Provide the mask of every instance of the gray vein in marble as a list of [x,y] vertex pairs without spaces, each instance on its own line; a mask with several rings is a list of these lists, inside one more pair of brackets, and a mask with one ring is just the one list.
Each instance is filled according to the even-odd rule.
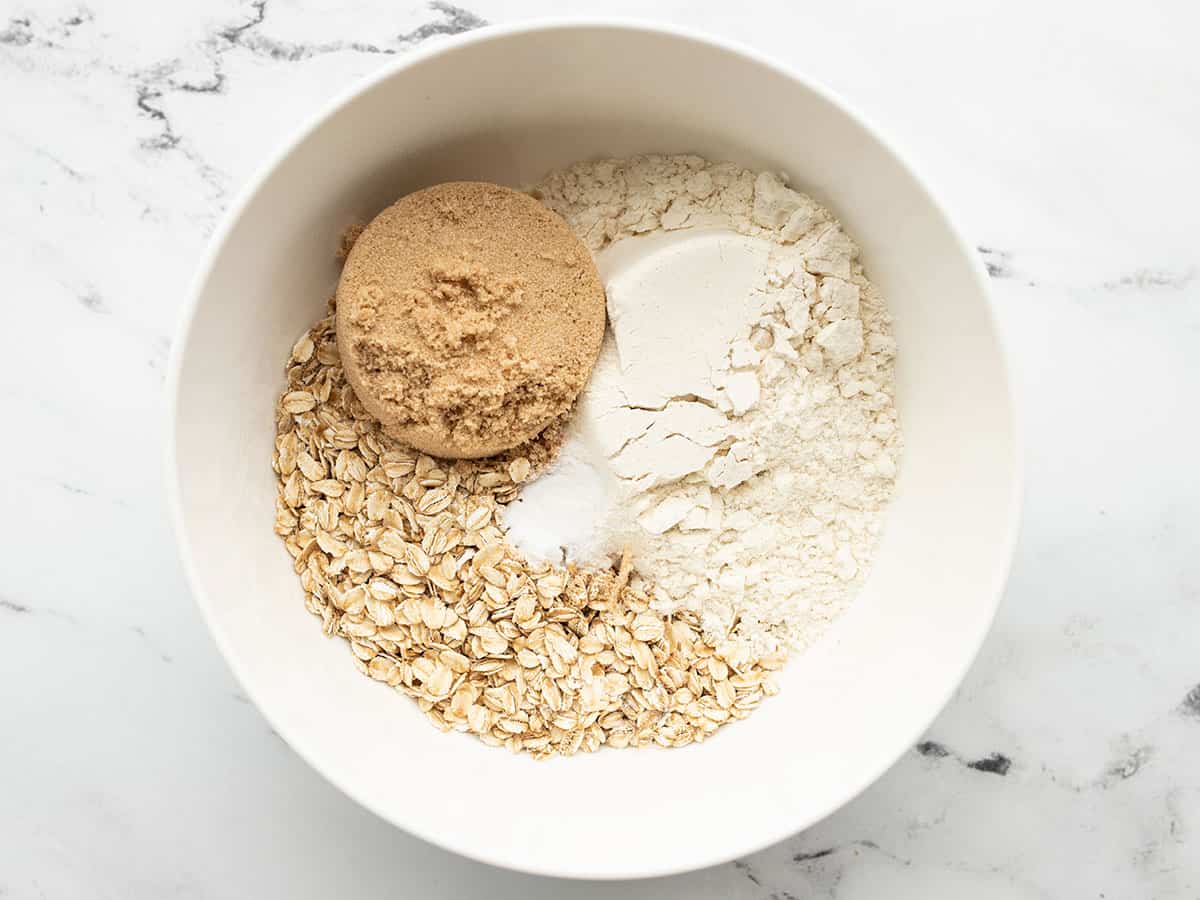
[[255,0],[250,4],[252,12],[251,17],[245,22],[238,25],[225,28],[219,34],[232,43],[236,43],[245,32],[262,24],[266,17],[266,0]]
[[838,855],[848,850],[852,851],[858,848],[870,850],[904,866],[912,866],[912,860],[900,856],[884,849],[876,842],[868,839],[862,839],[814,851],[803,851],[793,854],[792,859],[793,863],[808,864],[815,864],[819,860]]
[[162,92],[148,84],[139,84],[136,88],[136,106],[144,115],[161,124],[162,128],[160,133],[151,138],[143,139],[142,144],[144,148],[157,150],[169,150],[177,147],[180,139],[175,133],[172,125],[166,113],[151,102],[162,98]]
[[[1200,269],[1196,265],[1180,269],[1161,267],[1141,267],[1098,284],[1092,283],[1087,288],[1116,292],[1180,291],[1193,284],[1200,275]],[[1023,281],[1027,287],[1051,286],[1063,288],[1073,285],[1057,283],[1052,284],[1031,278],[1017,268],[1014,262],[1014,254],[1010,251],[980,245],[976,248],[982,259],[989,277],[996,280],[1013,281]]]
[[411,43],[418,42],[437,35],[454,35],[488,25],[488,21],[467,10],[439,0],[435,0],[429,4],[431,8],[442,13],[445,21],[427,23],[400,37],[400,40]]
[[1192,267],[1181,271],[1153,268],[1140,268],[1104,283],[1102,288],[1112,291],[1143,291],[1159,289],[1172,290],[1180,290],[1191,284],[1197,276],[1197,269]]
[[1125,746],[1106,767],[1103,773],[1089,780],[1083,780],[1053,771],[1046,765],[1041,765],[1041,771],[1050,783],[1076,794],[1095,790],[1109,791],[1145,771],[1155,752],[1153,746],[1146,744],[1130,745],[1127,738],[1120,742]]
[[165,663],[169,664],[173,662],[173,657],[160,649],[141,626],[131,626],[130,631],[139,636],[149,649]]
[[1185,696],[1176,709],[1182,716],[1193,718],[1200,720],[1200,684],[1196,684]]
[[[328,53],[344,51],[362,53],[393,54],[433,36],[458,34],[487,24],[483,18],[463,8],[437,0],[429,5],[438,17],[409,32],[397,35],[389,46],[350,41],[299,43],[283,41],[263,33],[262,27],[268,20],[268,0],[253,0],[249,17],[238,24],[226,26],[202,42],[202,49],[213,67],[209,78],[198,80],[180,80],[174,76],[181,66],[178,58],[133,73],[100,59],[93,63],[119,77],[133,81],[135,107],[139,115],[157,124],[156,133],[139,141],[143,149],[154,153],[177,152],[191,163],[211,192],[217,208],[223,207],[228,191],[229,176],[210,165],[177,129],[162,101],[171,92],[220,95],[227,89],[227,77],[222,64],[223,54],[238,49],[276,60],[297,61]],[[69,37],[76,28],[95,19],[90,11],[82,10],[55,23],[36,26],[30,16],[14,17],[0,34],[0,46],[27,47],[31,45],[52,50],[62,50],[54,38]],[[73,180],[85,180],[82,173],[37,147],[35,152],[51,161]],[[89,291],[79,298],[82,305],[94,312],[106,311],[99,295]],[[151,368],[162,368],[151,358]]]
[[43,480],[50,481],[57,488],[73,496],[104,502],[123,509],[130,509],[131,507],[128,501],[120,497],[107,497],[98,495],[93,489],[71,482],[48,476],[42,476]]
[[86,180],[86,176],[82,173],[63,162],[63,161],[49,152],[42,149],[37,149],[36,154],[52,163],[73,180],[82,182]]
[[32,23],[28,17],[22,18],[11,18],[7,28],[0,32],[0,45],[11,46],[26,46],[35,40],[31,28]]
[[[33,44],[45,48],[58,48],[50,34],[35,30],[33,21],[29,16],[11,17],[7,26],[0,34],[0,46],[24,47]],[[94,15],[90,10],[82,9],[76,13],[58,21],[55,25],[50,27],[54,37],[69,38],[77,28],[94,20]]]
[[912,860],[902,857],[881,847],[876,842],[869,840],[854,841],[854,845],[860,847],[868,849],[904,866],[912,866]]
[[[44,608],[34,608],[28,605],[0,596],[0,610],[20,615],[32,615],[43,614],[62,619],[73,624],[78,624],[79,620],[75,616],[60,610]],[[155,655],[165,663],[169,664],[174,661],[173,657],[161,649],[150,637],[142,626],[135,625],[129,627],[129,631],[138,636]]]
[[[396,36],[392,45],[343,40],[309,43],[299,43],[282,40],[264,34],[258,29],[266,23],[268,15],[268,0],[253,0],[251,17],[244,23],[222,29],[218,35],[229,44],[276,61],[295,62],[326,54],[346,51],[369,54],[394,55],[407,47],[437,35],[454,35],[486,25],[486,20],[465,9],[436,0],[428,5],[441,15],[440,19],[422,25],[410,32]],[[219,86],[224,81],[219,71],[215,81]]]
[[[210,83],[177,82],[171,77],[180,64],[178,60],[159,64],[144,70],[131,73],[124,69],[99,59],[95,64],[120,78],[133,79],[135,95],[134,104],[140,115],[159,124],[159,132],[141,141],[141,147],[151,151],[178,151],[195,166],[202,180],[209,185],[218,199],[225,195],[227,176],[211,166],[190,147],[185,145],[166,112],[158,103],[164,96],[164,89],[194,93],[218,93],[223,85],[224,75],[218,67]],[[68,36],[73,28],[93,20],[92,14],[85,10],[60,22],[59,30]],[[18,22],[22,29],[14,33],[12,26],[6,34],[13,33],[16,40],[23,45],[34,39],[28,18]],[[56,159],[51,159],[76,179],[83,176]],[[49,49],[59,49],[51,40],[38,36],[38,43]]]
[[757,886],[762,886],[762,881],[749,863],[743,860],[735,860],[733,863],[734,867],[739,871],[753,884]]
[[79,620],[73,615],[60,610],[41,607],[33,607],[6,597],[0,597],[0,610],[19,615],[44,615],[58,618],[73,624],[78,624]]
[[210,80],[205,82],[191,82],[171,80],[170,84],[176,90],[187,93],[220,95],[225,89],[226,77],[223,71],[217,69]]
[[1103,776],[1095,782],[1096,786],[1105,789],[1109,788],[1136,775],[1149,761],[1153,754],[1153,748],[1147,745],[1143,745],[1132,749],[1126,756],[1110,765]]
[[1011,759],[1001,753],[993,753],[988,756],[980,759],[967,762],[965,766],[977,771],[1003,776],[1007,775],[1012,763]]
[[1016,275],[1011,263],[1012,253],[984,246],[978,246],[977,250],[982,257],[988,274],[991,278],[1004,279],[1011,278]]
[[793,861],[799,863],[808,862],[828,856],[836,852],[836,848],[831,847],[820,850],[808,852],[800,852],[793,855]]
[[98,291],[94,287],[90,287],[80,294],[76,298],[82,307],[93,313],[104,315],[110,314],[111,310]]
[[922,756],[934,758],[943,758],[951,755],[951,752],[942,744],[932,741],[925,741],[916,745],[915,749]]
[[1021,280],[1029,287],[1037,287],[1039,283],[1019,272],[1013,264],[1013,254],[1009,251],[1002,250],[985,246],[977,246],[977,250],[982,257],[988,277],[997,280]]
[[433,36],[458,34],[487,24],[486,20],[465,9],[436,0],[429,7],[439,14],[438,19],[422,25],[410,32],[398,35],[391,46],[356,41],[290,42],[262,33],[269,16],[268,0],[255,0],[250,5],[250,15],[244,22],[223,27],[201,44],[213,68],[208,80],[180,81],[173,76],[180,66],[179,60],[165,62],[135,75],[135,104],[140,114],[158,124],[158,133],[142,141],[143,148],[155,152],[175,151],[180,153],[196,167],[201,177],[213,190],[219,202],[227,195],[227,176],[211,166],[185,142],[160,102],[167,92],[219,95],[227,89],[227,77],[222,64],[224,54],[238,49],[277,61],[296,62],[331,53],[344,52],[391,55]]
[[[802,851],[792,854],[791,862],[802,866],[811,875],[819,873],[828,882],[820,895],[831,898],[836,896],[848,862],[844,857],[851,855],[856,856],[863,851],[878,855],[901,866],[912,866],[912,861],[882,848],[878,843],[869,839],[859,839],[812,851]],[[764,900],[799,900],[799,896],[791,891],[771,883],[779,876],[779,872],[767,874],[745,860],[737,860],[731,865],[756,889],[770,891],[764,895]],[[816,893],[805,893],[803,897],[816,897]],[[791,877],[785,872],[786,879],[790,881]]]
[[263,723],[270,734],[286,747],[291,749],[291,745],[268,723],[262,715],[246,696],[239,691],[231,691],[227,695],[237,703],[244,706],[249,707],[254,710],[257,716]]
[[94,20],[94,14],[89,10],[85,9],[81,9],[78,13],[63,20],[64,31],[68,34],[76,27]]
[[170,81],[170,73],[178,63],[155,66],[138,76],[135,85],[135,104],[140,113],[159,125],[158,133],[140,142],[143,149],[153,152],[177,151],[194,166],[201,180],[212,190],[217,206],[222,206],[228,190],[228,176],[209,164],[178,134],[166,112],[155,102],[163,97],[162,85],[174,90],[189,90]]
[[1175,842],[1181,844],[1185,842],[1186,828],[1184,812],[1180,809],[1180,801],[1182,792],[1179,787],[1172,787],[1166,794],[1164,800],[1169,819],[1167,836]]
[[937,759],[952,757],[966,767],[980,772],[1002,776],[1007,775],[1012,765],[1012,760],[1007,755],[996,752],[975,760],[964,759],[941,743],[926,740],[920,743],[914,748],[920,755],[928,758]]
[[33,145],[23,140],[13,133],[4,133],[0,138],[8,141],[20,148],[24,152],[46,161],[74,181],[81,182],[88,180],[88,176],[69,165],[43,147]]
[[[116,330],[142,344],[150,351],[146,359],[147,366],[158,374],[160,382],[165,379],[165,372],[170,350],[171,340],[169,336],[153,333],[137,322],[119,315],[100,291],[94,285],[85,284],[81,290],[63,280],[62,285],[74,294],[75,301],[88,313],[108,319]],[[127,506],[122,500],[112,497],[109,501],[119,506]],[[82,491],[74,491],[70,485],[59,482],[59,486],[77,493],[86,493]]]
[[[849,875],[864,868],[858,857],[869,854],[894,865],[885,878],[895,879],[896,895],[933,898],[975,896],[961,890],[946,892],[938,889],[939,874],[949,872],[988,877],[1001,876],[1009,883],[1007,892],[987,892],[987,896],[1007,896],[1050,900],[1051,896],[1027,878],[1017,865],[975,865],[950,860],[932,861],[922,856],[908,856],[886,849],[873,839],[858,839],[828,845],[817,850],[798,852],[792,855],[792,862],[799,865],[804,872],[806,885],[811,889],[802,895],[809,900],[821,897],[830,900],[843,896],[843,883]],[[891,896],[893,891],[881,892],[877,881],[875,893],[863,893],[863,883],[857,881],[850,893],[855,897],[868,896]],[[913,880],[899,880],[903,869],[917,869],[916,883],[933,890],[914,890]],[[771,894],[772,898],[785,899],[783,894]]]

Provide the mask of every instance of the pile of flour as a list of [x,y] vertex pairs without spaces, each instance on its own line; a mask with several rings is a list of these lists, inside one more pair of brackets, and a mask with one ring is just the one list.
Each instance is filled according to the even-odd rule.
[[530,556],[577,563],[602,563],[629,550],[635,572],[655,586],[656,603],[665,611],[685,606],[698,611],[708,640],[733,639],[758,654],[806,646],[846,607],[868,572],[903,448],[894,405],[894,343],[884,302],[863,273],[856,246],[829,212],[773,175],[690,156],[650,156],[580,164],[551,175],[533,191],[536,197],[562,215],[595,254],[607,293],[609,331],[557,465],[528,487],[504,517],[510,539]]

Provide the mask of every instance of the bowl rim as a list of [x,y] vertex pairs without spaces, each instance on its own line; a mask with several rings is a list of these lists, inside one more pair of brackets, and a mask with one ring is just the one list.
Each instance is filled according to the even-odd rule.
[[[239,686],[283,741],[312,769],[350,799],[390,825],[442,849],[482,863],[537,876],[603,880],[640,879],[674,875],[724,863],[763,850],[818,823],[851,802],[882,777],[931,726],[964,681],[994,624],[1012,565],[1022,517],[1025,459],[1022,421],[1014,396],[1010,351],[996,315],[996,307],[985,268],[949,212],[911,162],[879,126],[838,93],[766,52],[698,29],[630,16],[554,16],[484,27],[424,43],[342,89],[274,147],[243,184],[222,215],[195,270],[177,320],[165,382],[166,400],[165,482],[170,519],[186,581],[208,631]],[[661,35],[730,54],[772,71],[822,98],[851,119],[885,150],[910,178],[945,225],[970,268],[985,305],[985,314],[998,350],[999,375],[1007,400],[1007,413],[1014,446],[1003,547],[999,549],[987,599],[990,607],[955,678],[947,683],[938,702],[910,728],[907,736],[876,770],[867,771],[837,800],[802,820],[760,828],[744,840],[732,840],[720,856],[676,861],[652,868],[611,867],[602,869],[557,866],[552,859],[534,866],[493,855],[487,847],[464,846],[451,834],[433,833],[409,822],[400,822],[317,763],[260,700],[220,625],[200,580],[183,511],[178,452],[179,393],[183,362],[204,289],[236,223],[275,169],[344,106],[386,80],[433,57],[469,45],[530,33],[594,29]]]

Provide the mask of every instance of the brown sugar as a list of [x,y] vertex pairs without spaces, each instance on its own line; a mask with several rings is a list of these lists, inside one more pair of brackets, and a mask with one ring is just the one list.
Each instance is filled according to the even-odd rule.
[[487,457],[529,441],[570,409],[596,361],[605,326],[605,293],[589,252],[560,217],[527,195],[505,187],[481,182],[450,182],[409,194],[378,215],[350,247],[336,296],[336,328],[339,352],[346,375],[362,405],[396,438],[431,455],[458,458]]

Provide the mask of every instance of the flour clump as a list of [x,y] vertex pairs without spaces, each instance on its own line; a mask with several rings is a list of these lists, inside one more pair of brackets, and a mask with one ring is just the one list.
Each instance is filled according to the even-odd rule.
[[[627,552],[637,579],[654,583],[654,605],[664,613],[684,608],[698,614],[707,641],[733,641],[755,655],[805,647],[845,608],[866,578],[894,486],[903,444],[894,402],[894,341],[884,300],[864,273],[855,244],[828,211],[777,176],[690,156],[647,156],[578,164],[547,176],[533,195],[563,217],[595,255],[607,294],[609,329],[590,381],[581,396],[559,465],[542,476],[537,505],[519,500],[504,513],[509,539],[533,556],[560,555],[568,562],[599,563]],[[581,529],[564,499],[587,489],[593,527]],[[555,541],[549,533],[559,517],[576,523]]]

